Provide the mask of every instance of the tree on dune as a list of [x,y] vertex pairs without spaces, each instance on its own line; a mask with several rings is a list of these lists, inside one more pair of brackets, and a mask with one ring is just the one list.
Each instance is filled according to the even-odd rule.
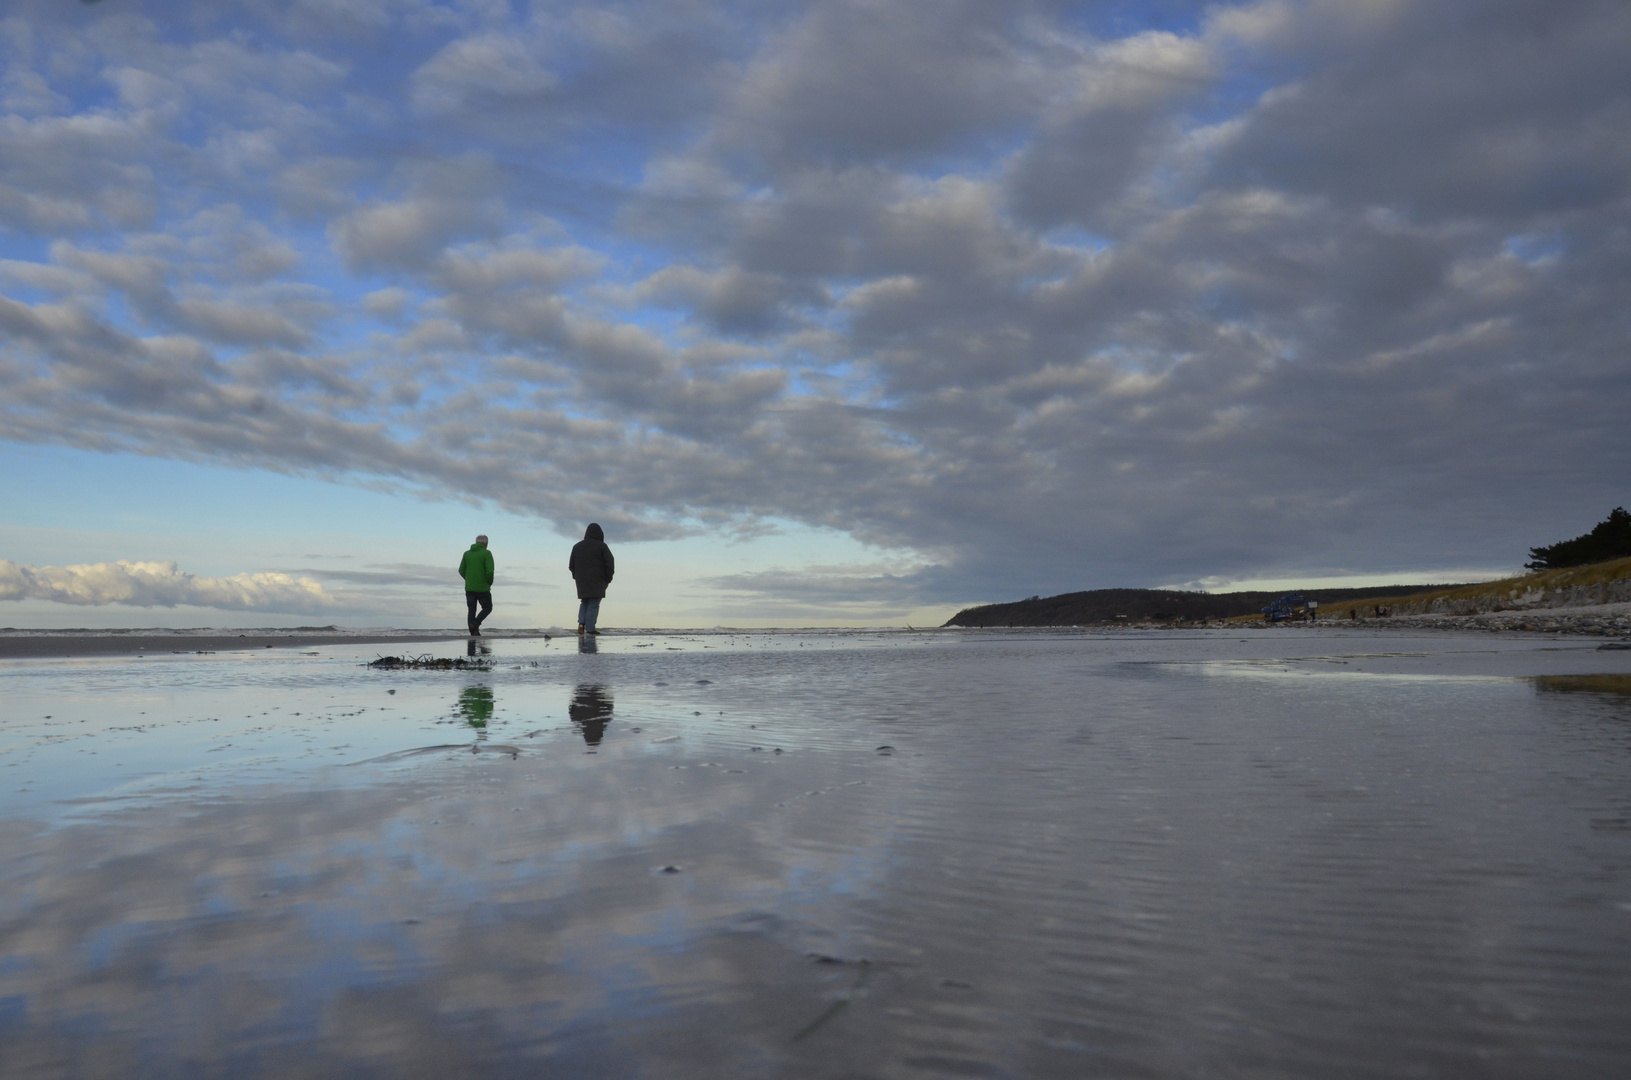
[[1530,570],[1543,570],[1556,569],[1606,561],[1631,555],[1631,513],[1622,507],[1617,507],[1588,533],[1569,540],[1530,549],[1531,561],[1525,564]]

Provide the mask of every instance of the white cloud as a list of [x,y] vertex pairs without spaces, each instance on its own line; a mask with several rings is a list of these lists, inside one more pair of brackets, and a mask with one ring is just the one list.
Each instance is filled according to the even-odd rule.
[[337,608],[339,601],[314,578],[277,572],[242,573],[223,578],[200,577],[180,570],[175,562],[134,562],[125,560],[62,567],[21,565],[8,560],[0,560],[0,601],[39,600],[72,605],[97,606],[116,604],[138,607],[174,607],[180,605],[220,609],[285,613],[315,613]]

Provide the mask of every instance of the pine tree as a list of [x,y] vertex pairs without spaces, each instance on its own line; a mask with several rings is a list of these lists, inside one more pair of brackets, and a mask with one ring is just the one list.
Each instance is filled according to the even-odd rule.
[[1587,534],[1547,546],[1530,548],[1531,561],[1525,564],[1530,570],[1548,570],[1606,561],[1631,555],[1631,514],[1622,507],[1617,507]]

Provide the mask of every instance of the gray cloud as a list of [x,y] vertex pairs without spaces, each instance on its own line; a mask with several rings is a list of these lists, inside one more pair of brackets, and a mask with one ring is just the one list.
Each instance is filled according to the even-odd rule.
[[539,62],[535,51],[511,35],[488,34],[450,42],[412,75],[412,104],[417,111],[433,115],[501,110],[519,119],[525,111],[547,106],[560,81]]
[[[902,605],[1225,575],[1517,563],[1528,545],[1587,526],[1627,496],[1625,297],[1631,294],[1627,141],[1631,88],[1613,45],[1627,37],[1623,4],[1491,5],[1475,14],[1431,0],[1161,7],[1162,25],[1127,25],[1072,6],[879,2],[812,5],[557,5],[535,17],[364,3],[326,40],[313,9],[226,8],[216,28],[34,6],[0,133],[0,437],[308,473],[491,502],[574,530],[591,517],[625,540],[790,520],[834,528],[935,563],[889,589]],[[366,45],[392,34],[402,58],[375,58]]]
[[765,611],[775,611],[789,617],[828,620],[848,616],[877,619],[903,616],[919,605],[926,591],[927,576],[921,569],[874,565],[812,566],[795,570],[768,570],[703,578],[695,582],[723,595],[716,603],[721,616],[763,619]]
[[725,149],[749,148],[770,165],[790,169],[813,163],[844,164],[905,161],[961,146],[969,140],[996,135],[1000,124],[1019,120],[1040,95],[1047,73],[1050,50],[1029,39],[1028,4],[992,5],[972,1],[882,3],[844,1],[810,5],[751,59],[719,116],[715,138]]
[[1036,138],[1015,157],[1009,184],[1014,204],[1025,218],[1046,227],[1071,222],[1091,227],[1102,226],[1101,205],[1137,194],[1151,170],[1171,167],[1161,152],[1178,137],[1180,120],[1173,107],[1192,101],[1209,87],[1216,75],[1212,54],[1205,41],[1161,31],[1151,31],[1086,50],[1073,74],[1071,92],[1045,112]]
[[[1517,0],[1503,0],[1473,9],[1442,3],[1393,4],[1393,16],[1340,46],[1322,67],[1265,95],[1217,159],[1217,178],[1226,182],[1264,184],[1318,194],[1359,205],[1388,205],[1430,217],[1467,218],[1497,226],[1516,223],[1533,214],[1554,214],[1610,205],[1625,198],[1631,181],[1631,145],[1620,135],[1631,118],[1631,83],[1620,46],[1631,33],[1631,12],[1609,0],[1571,0],[1541,8]],[[1315,12],[1291,10],[1294,23],[1307,24]],[[1302,24],[1281,32],[1313,30]]]

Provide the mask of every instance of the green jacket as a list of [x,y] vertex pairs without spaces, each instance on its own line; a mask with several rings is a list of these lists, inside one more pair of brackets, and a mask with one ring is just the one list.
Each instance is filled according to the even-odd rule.
[[495,577],[494,559],[489,550],[479,543],[474,543],[461,559],[458,571],[463,578],[467,592],[490,592]]

